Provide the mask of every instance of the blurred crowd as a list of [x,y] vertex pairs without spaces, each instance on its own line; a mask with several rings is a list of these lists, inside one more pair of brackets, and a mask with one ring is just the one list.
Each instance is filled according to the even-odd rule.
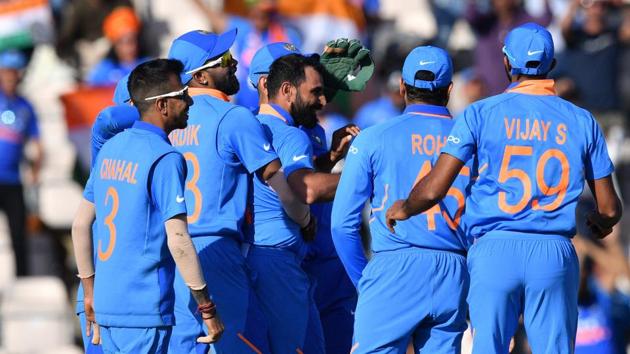
[[[165,56],[173,38],[194,28],[217,32],[238,28],[237,41],[231,52],[238,61],[239,93],[231,98],[238,104],[254,110],[258,101],[256,90],[247,82],[249,65],[255,52],[266,43],[289,41],[304,52],[321,52],[326,42],[339,37],[358,38],[370,48],[377,70],[364,93],[338,95],[319,118],[328,134],[352,121],[363,129],[402,113],[404,102],[398,91],[403,60],[414,46],[430,44],[446,48],[452,56],[456,72],[449,108],[455,116],[472,102],[502,92],[509,84],[501,69],[503,61],[502,45],[505,34],[515,26],[532,21],[548,27],[555,37],[557,65],[552,72],[558,94],[592,112],[605,132],[610,153],[615,163],[618,188],[626,201],[630,195],[630,139],[628,131],[630,109],[630,0],[621,0],[177,0],[0,0],[0,177],[0,208],[6,215],[18,275],[55,274],[72,284],[72,266],[66,266],[67,231],[90,164],[90,125],[99,109],[109,105],[116,82],[140,63],[150,58]],[[630,229],[625,221],[606,241],[595,240],[581,227],[574,241],[581,263],[580,312],[576,353],[626,353],[630,330]],[[521,334],[515,338],[515,353],[528,353],[527,341]],[[578,225],[583,224],[584,210],[577,210]],[[589,208],[587,195],[583,208]]]

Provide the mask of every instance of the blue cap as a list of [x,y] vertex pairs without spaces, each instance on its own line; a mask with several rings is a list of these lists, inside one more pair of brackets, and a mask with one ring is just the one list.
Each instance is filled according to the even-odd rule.
[[187,32],[174,40],[171,46],[168,56],[171,59],[176,59],[180,61],[184,64],[184,71],[180,76],[183,84],[189,82],[192,77],[192,73],[186,73],[197,69],[204,65],[208,60],[218,57],[228,51],[235,41],[237,29],[236,28],[219,35],[210,32],[199,30]]
[[20,70],[26,68],[26,59],[24,55],[20,52],[16,50],[8,50],[0,53],[0,68],[6,68]]
[[[440,48],[431,46],[420,46],[412,50],[406,58],[402,70],[402,79],[407,84],[418,88],[432,90],[448,86],[452,82],[453,68],[452,62],[450,57],[446,51]],[[417,80],[415,75],[420,71],[429,71],[435,75],[434,81]]]
[[127,74],[119,80],[116,86],[114,93],[113,100],[114,104],[118,105],[122,105],[126,104],[131,99],[130,94],[128,88],[128,82],[130,74]]
[[[514,75],[522,74],[527,75],[543,75],[549,73],[554,57],[554,45],[551,34],[543,27],[534,23],[526,23],[510,31],[506,36],[503,51],[512,67],[511,74]],[[527,63],[538,62],[538,66],[528,68]]]
[[275,60],[286,55],[293,54],[301,54],[300,52],[293,44],[284,42],[277,42],[261,47],[255,54],[250,65],[248,78],[252,86],[256,89],[260,77],[269,73],[270,67]]

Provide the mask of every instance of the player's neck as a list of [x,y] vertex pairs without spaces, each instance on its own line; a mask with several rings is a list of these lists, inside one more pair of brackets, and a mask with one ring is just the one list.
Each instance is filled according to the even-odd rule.
[[165,127],[163,119],[158,115],[154,113],[154,114],[149,113],[145,115],[141,116],[141,121],[151,124],[157,127],[161,130],[168,134],[168,133],[170,133],[165,131]]
[[287,112],[290,112],[290,105],[287,101],[279,99],[275,98],[277,99],[271,99],[266,103],[278,105],[281,108]]

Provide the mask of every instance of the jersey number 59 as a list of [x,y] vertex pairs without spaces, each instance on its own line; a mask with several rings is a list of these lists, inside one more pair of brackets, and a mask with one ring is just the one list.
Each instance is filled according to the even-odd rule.
[[[555,149],[548,149],[541,155],[537,163],[535,172],[538,189],[546,196],[556,196],[549,204],[541,205],[538,199],[532,199],[532,182],[527,172],[521,169],[515,168],[510,168],[510,162],[513,156],[533,156],[533,148],[530,146],[519,146],[507,145],[505,148],[498,179],[498,183],[504,183],[511,179],[516,179],[523,185],[523,194],[519,200],[513,204],[509,204],[507,200],[507,192],[502,191],[498,193],[498,205],[501,210],[509,214],[515,214],[525,209],[531,201],[531,205],[534,210],[552,211],[558,208],[565,198],[569,182],[569,165],[567,157],[561,150]],[[558,183],[554,186],[547,185],[544,178],[545,168],[551,158],[558,160],[561,167],[561,171]]]

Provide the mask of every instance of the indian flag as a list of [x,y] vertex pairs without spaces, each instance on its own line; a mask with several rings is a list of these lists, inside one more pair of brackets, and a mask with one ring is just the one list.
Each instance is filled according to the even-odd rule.
[[8,0],[6,1],[0,1],[0,51],[8,49],[26,48],[31,47],[35,44],[50,40],[53,30],[51,13],[48,0]]

